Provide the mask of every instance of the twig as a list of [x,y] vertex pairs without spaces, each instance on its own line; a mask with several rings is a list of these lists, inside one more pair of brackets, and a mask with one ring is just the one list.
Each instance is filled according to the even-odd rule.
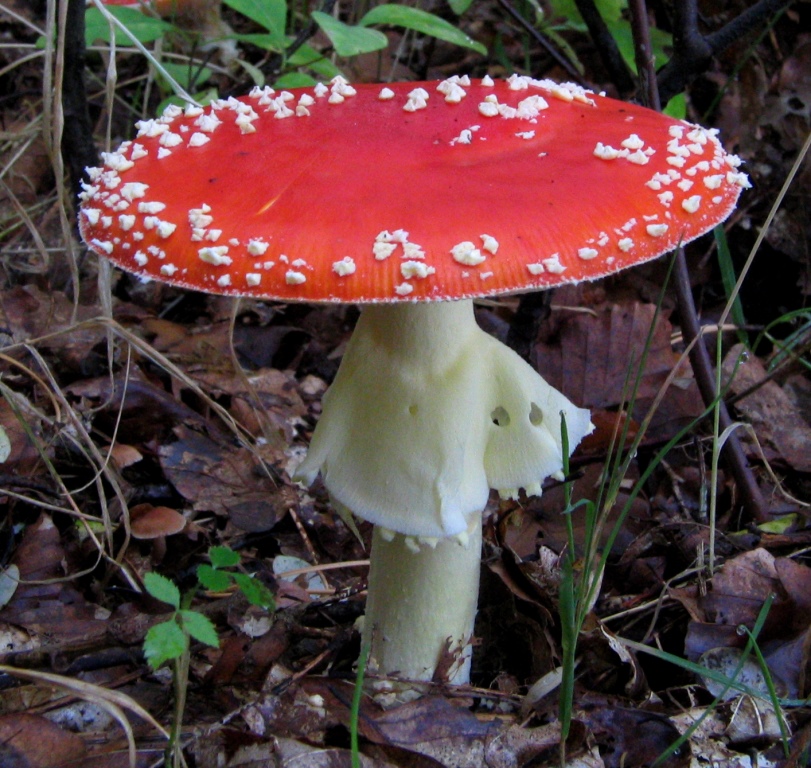
[[524,359],[529,361],[532,357],[533,346],[537,339],[541,323],[550,316],[551,308],[552,291],[541,291],[523,294],[520,298],[514,315],[508,329],[506,340],[507,345],[520,355]]
[[[269,75],[274,78],[280,74],[284,63],[318,32],[319,26],[312,18],[307,25],[299,32],[293,40],[282,53],[278,53],[271,57],[265,65],[261,69],[264,73]],[[327,14],[332,14],[334,8],[338,0],[325,0],[318,10]]]
[[[761,522],[765,519],[765,503],[753,473],[747,462],[738,435],[731,431],[724,446],[724,456],[742,498],[743,505],[751,519]],[[653,60],[650,54],[648,21],[644,0],[631,0],[628,7],[631,12],[640,78],[645,87],[640,87],[640,95],[646,99],[650,107],[659,109],[661,104],[658,92]],[[695,307],[684,250],[679,247],[676,252],[674,274],[676,292],[683,337],[689,343],[702,334]],[[708,406],[717,399],[716,380],[711,360],[703,342],[700,338],[690,351],[690,360],[703,401]],[[732,424],[725,403],[720,401],[719,406],[721,431],[725,431]],[[691,14],[695,9],[682,9],[685,22],[692,23]],[[684,4],[692,7],[693,0]]]
[[760,0],[743,12],[721,29],[708,35],[702,35],[698,29],[697,0],[682,0],[673,4],[674,12],[674,55],[658,74],[659,92],[664,103],[687,87],[692,80],[706,70],[711,60],[730,46],[753,31],[761,28],[768,22],[773,21],[777,15],[791,4],[793,0]]
[[540,46],[544,48],[557,64],[564,68],[568,76],[572,78],[581,85],[584,85],[582,76],[573,64],[554,47],[544,35],[511,4],[510,0],[499,0],[500,5],[507,11],[510,16],[522,26],[525,30]]
[[[733,431],[728,437],[724,447],[724,454],[730,471],[735,479],[745,509],[752,519],[761,522],[768,518],[765,513],[765,503],[753,473],[747,462],[743,449],[737,435]],[[701,334],[701,328],[697,317],[690,284],[689,274],[683,249],[679,248],[676,255],[675,275],[674,283],[678,301],[683,337],[688,343]],[[702,398],[708,406],[717,397],[715,376],[707,348],[700,338],[690,351],[690,360]],[[732,423],[725,402],[720,402],[720,428],[724,432]]]
[[65,162],[69,170],[72,191],[74,198],[79,194],[86,167],[98,165],[98,156],[93,137],[92,126],[89,115],[83,76],[85,61],[85,14],[86,6],[84,0],[68,0],[66,22],[63,32],[64,38],[64,73],[62,102],[64,117],[64,126],[61,150]]
[[635,84],[616,42],[593,0],[575,0],[576,6],[585,23],[611,81],[621,94],[629,94],[634,90]]
[[629,7],[635,50],[635,57],[637,66],[638,88],[637,92],[639,100],[642,104],[657,111],[661,111],[661,103],[656,79],[654,58],[651,44],[649,24],[645,0],[630,0]]

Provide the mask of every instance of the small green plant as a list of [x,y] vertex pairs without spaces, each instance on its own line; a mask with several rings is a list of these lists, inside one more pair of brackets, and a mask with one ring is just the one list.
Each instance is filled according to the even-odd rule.
[[222,570],[239,565],[240,557],[238,553],[225,546],[215,546],[210,548],[209,553],[211,565],[200,565],[197,570],[197,578],[201,585],[209,590],[219,592],[226,591],[234,585],[241,591],[250,604],[272,611],[275,606],[274,597],[268,588],[255,578],[247,574]]
[[[342,72],[328,54],[307,44],[301,22],[313,22],[329,39],[332,52],[344,59],[384,49],[389,45],[389,39],[378,27],[397,27],[412,33],[435,38],[486,55],[486,47],[440,16],[420,9],[394,3],[385,3],[373,7],[353,23],[343,21],[330,14],[313,9],[306,20],[291,12],[286,0],[224,0],[227,6],[256,24],[260,31],[240,34],[229,31],[220,40],[256,47],[281,58],[280,75],[274,81],[275,87],[301,87],[315,84],[317,79],[328,80]],[[142,46],[172,34],[178,39],[189,38],[184,31],[169,21],[135,8],[111,6],[102,8],[92,5],[85,11],[86,45],[91,46],[94,42],[115,43],[117,47]],[[209,78],[213,72],[208,67],[163,62],[158,70],[160,84],[168,95],[171,91],[165,77],[167,70],[184,89],[194,89]],[[235,60],[259,87],[265,84],[265,75],[242,55]],[[459,16],[469,5],[463,0],[455,0],[451,5],[453,11]]]
[[144,641],[144,654],[149,664],[155,669],[159,668],[164,662],[177,660],[187,651],[191,637],[211,647],[218,647],[219,643],[216,628],[206,616],[196,610],[182,607],[180,590],[171,580],[157,573],[151,572],[145,575],[144,580],[145,587],[151,596],[171,606],[174,610],[173,615],[167,620],[153,626],[148,632]]
[[[171,580],[152,571],[144,576],[144,583],[148,593],[153,597],[171,606],[175,611],[170,618],[152,627],[148,632],[144,642],[144,652],[148,662],[155,670],[165,662],[179,659],[189,649],[190,637],[212,647],[218,647],[219,643],[216,628],[205,615],[189,607],[197,589],[192,590],[182,597],[179,589]],[[210,565],[200,565],[197,570],[197,578],[200,586],[211,591],[222,592],[236,586],[243,594],[250,604],[272,610],[274,606],[274,598],[269,589],[256,579],[247,574],[223,570],[239,565],[240,555],[226,546],[216,546],[209,549]]]
[[143,644],[144,654],[151,667],[156,670],[167,661],[172,662],[175,699],[173,723],[165,764],[177,767],[185,765],[179,740],[188,684],[191,638],[212,647],[219,647],[218,631],[206,615],[189,607],[200,586],[213,591],[221,592],[236,586],[251,604],[273,611],[275,604],[274,597],[267,587],[248,574],[223,570],[239,565],[240,554],[224,546],[216,546],[209,549],[210,565],[200,565],[197,570],[198,585],[183,595],[173,581],[153,571],[144,575],[144,585],[151,596],[171,606],[174,610],[170,618],[154,626],[148,631]]

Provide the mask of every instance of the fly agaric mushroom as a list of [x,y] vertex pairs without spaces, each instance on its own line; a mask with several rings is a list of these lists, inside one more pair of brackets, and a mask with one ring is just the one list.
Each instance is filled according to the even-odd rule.
[[561,469],[560,413],[564,412],[572,446],[591,430],[588,413],[572,405],[517,355],[477,328],[471,299],[594,279],[655,257],[708,231],[730,213],[747,181],[735,156],[725,153],[714,132],[572,86],[520,76],[497,82],[455,77],[440,83],[349,86],[342,78],[316,88],[276,92],[267,87],[204,107],[172,107],[160,118],[140,123],[137,137],[104,156],[104,167],[91,170],[80,216],[82,234],[91,248],[134,274],[212,293],[293,301],[350,302],[365,304],[298,475],[309,483],[320,473],[337,508],[375,523],[364,640],[371,643],[370,669],[414,680],[431,680],[446,650],[456,655],[447,679],[467,682],[480,559],[481,516],[492,487],[505,496],[540,493],[542,480]]

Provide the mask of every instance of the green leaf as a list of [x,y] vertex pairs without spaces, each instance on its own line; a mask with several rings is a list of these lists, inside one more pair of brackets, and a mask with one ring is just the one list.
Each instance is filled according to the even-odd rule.
[[318,81],[311,76],[304,73],[294,71],[281,76],[274,81],[274,86],[278,89],[284,89],[306,87],[310,87],[315,86]]
[[663,113],[671,117],[682,120],[686,119],[686,97],[684,92],[680,92],[671,98],[663,109]]
[[239,553],[226,546],[214,546],[209,549],[208,554],[212,564],[216,568],[223,568],[235,566],[239,564],[241,559]]
[[312,11],[311,16],[330,40],[336,53],[343,57],[349,57],[382,49],[388,45],[388,39],[382,32],[366,29],[362,26],[350,26],[334,18],[328,14],[318,11]]
[[225,0],[225,4],[255,22],[275,35],[283,36],[286,29],[287,5],[285,0]]
[[454,13],[458,15],[461,15],[467,11],[472,4],[473,0],[449,0],[449,5]]
[[262,49],[277,53],[283,51],[287,44],[287,38],[283,35],[279,35],[271,33],[252,33],[248,34],[239,34],[233,35],[233,39],[238,42],[250,44]]
[[[612,36],[615,40],[622,56],[626,63],[633,72],[637,71],[635,56],[635,47],[632,30],[629,22],[623,19],[614,22],[610,21],[607,25]],[[650,30],[651,47],[654,57],[655,68],[661,67],[668,59],[665,49],[672,44],[672,36],[653,26]]]
[[208,565],[200,565],[197,569],[197,577],[201,585],[208,590],[216,592],[222,592],[228,589],[233,583],[232,575],[226,572],[219,571]]
[[[586,26],[577,8],[575,0],[551,0],[551,14],[552,18],[561,17],[567,20],[572,27],[585,30]],[[623,8],[627,6],[627,0],[596,0],[595,4],[600,14],[607,23],[616,22],[621,18]]]
[[260,68],[242,58],[237,58],[234,63],[242,67],[256,86],[260,88],[264,87],[266,83],[265,75]]
[[[308,45],[304,44],[288,58],[287,65],[292,68],[303,67],[310,69],[326,81],[330,80],[334,77],[343,73],[327,56]],[[294,87],[296,86],[287,84],[283,87]],[[305,85],[313,85],[316,83],[305,83]]]
[[144,654],[148,662],[153,669],[157,669],[166,661],[177,659],[182,655],[188,646],[188,637],[174,619],[173,619],[153,626],[148,630],[143,644]]
[[181,610],[179,614],[182,620],[183,627],[188,634],[196,640],[212,647],[219,647],[219,640],[215,626],[208,617],[194,610]]
[[[108,6],[107,11],[121,22],[140,43],[148,43],[158,39],[176,27],[161,19],[147,15],[136,8]],[[91,7],[86,11],[85,20],[85,37],[86,45],[90,46],[98,41],[109,43],[111,38],[110,33],[110,24],[103,14],[95,7]],[[115,26],[115,43],[120,46],[131,45],[133,41],[122,31]]]
[[275,607],[275,600],[271,591],[259,580],[245,574],[233,574],[234,580],[248,601],[253,605],[265,608],[272,611]]
[[[717,257],[721,276],[727,298],[732,297],[738,277],[723,226],[717,225],[713,231],[715,237]],[[735,295],[732,303],[731,314],[732,321],[738,326],[738,336],[740,341],[748,346],[749,341],[748,334],[744,329],[747,323],[739,293]]]
[[10,455],[12,447],[11,442],[4,428],[0,424],[0,464],[6,461]]
[[147,572],[144,577],[144,584],[150,595],[159,600],[170,605],[176,610],[180,607],[180,593],[178,587],[169,579],[155,572]]
[[477,42],[448,22],[436,15],[419,9],[395,4],[384,4],[372,8],[359,22],[361,26],[380,25],[389,25],[402,27],[416,31],[456,45],[474,50],[483,55],[487,53],[486,47]]
[[[191,66],[188,63],[182,64],[164,61],[161,64],[169,75],[186,90],[190,91],[194,90],[195,86],[200,86],[212,77],[212,71],[209,67]],[[160,73],[156,72],[156,78],[168,87]],[[165,89],[171,91],[171,88],[167,87]]]

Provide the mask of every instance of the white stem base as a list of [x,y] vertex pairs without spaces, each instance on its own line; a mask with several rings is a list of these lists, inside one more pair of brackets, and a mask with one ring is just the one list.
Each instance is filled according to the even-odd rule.
[[[368,668],[370,673],[386,675],[409,681],[432,681],[437,669],[444,670],[443,682],[462,684],[469,680],[472,635],[477,605],[482,535],[480,517],[476,516],[467,535],[434,540],[429,543],[376,527],[373,536],[367,605],[363,628],[363,642],[371,647]],[[398,683],[395,695],[399,701],[409,697],[409,686]],[[387,685],[382,690],[391,690],[393,686]]]

